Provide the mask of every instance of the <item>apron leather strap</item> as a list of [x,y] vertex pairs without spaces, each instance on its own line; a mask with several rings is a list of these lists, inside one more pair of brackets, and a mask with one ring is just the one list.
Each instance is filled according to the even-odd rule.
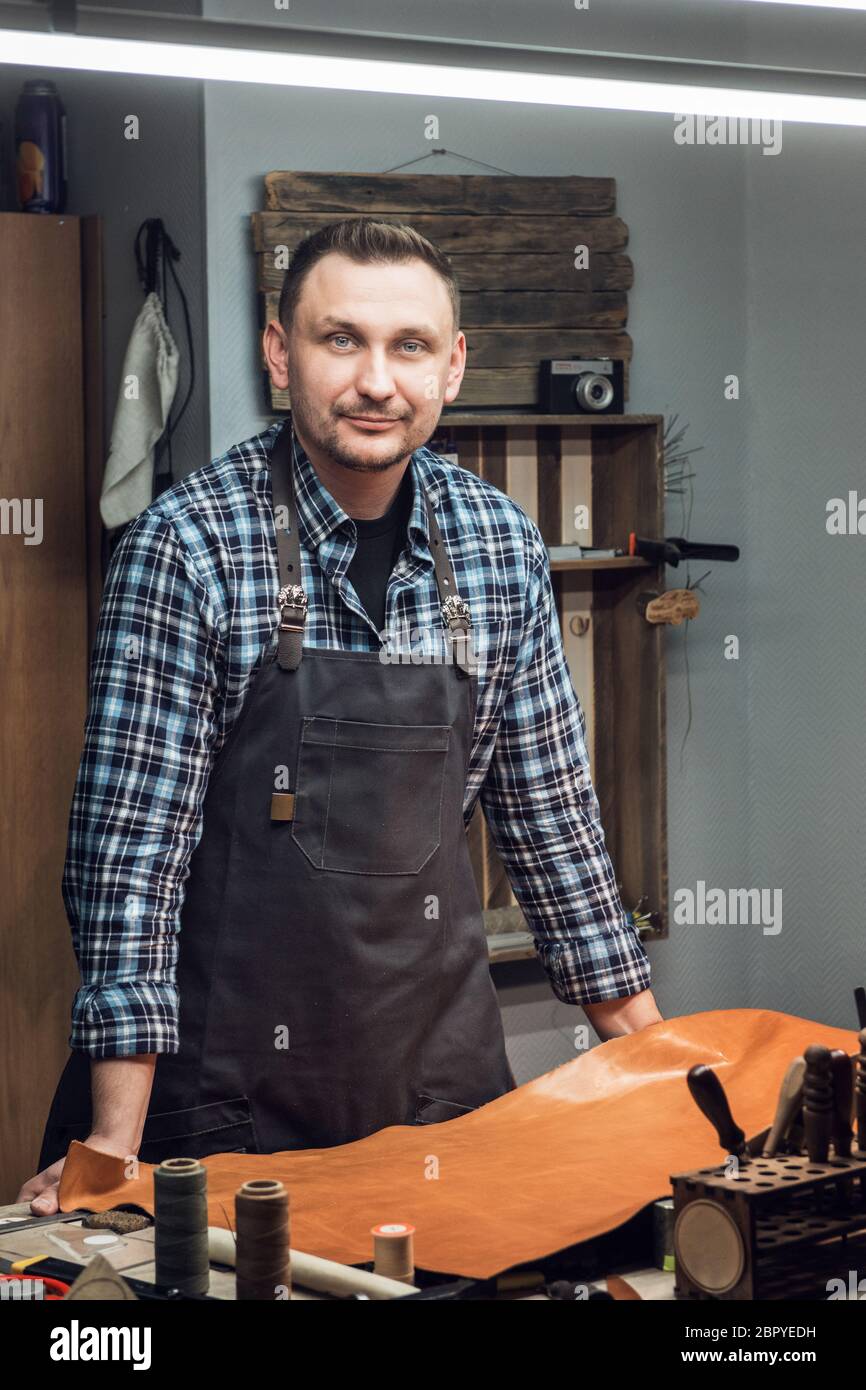
[[[279,568],[280,590],[278,598],[280,612],[277,661],[282,670],[296,670],[300,664],[308,601],[301,582],[302,572],[296,515],[292,461],[292,427],[289,419],[278,435],[270,454],[270,460]],[[430,544],[443,620],[453,652],[454,662],[466,677],[474,674],[477,669],[471,642],[471,620],[468,604],[459,596],[449,556],[425,488],[423,495],[430,533]],[[277,514],[283,507],[287,518],[285,527],[277,524]]]

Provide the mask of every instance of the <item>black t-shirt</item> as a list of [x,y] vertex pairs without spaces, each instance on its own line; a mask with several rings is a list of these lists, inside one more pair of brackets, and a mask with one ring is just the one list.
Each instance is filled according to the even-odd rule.
[[346,574],[378,632],[385,627],[385,600],[388,581],[406,540],[407,526],[413,503],[412,463],[405,470],[401,484],[391,506],[382,517],[370,519],[353,518],[357,531],[357,547]]

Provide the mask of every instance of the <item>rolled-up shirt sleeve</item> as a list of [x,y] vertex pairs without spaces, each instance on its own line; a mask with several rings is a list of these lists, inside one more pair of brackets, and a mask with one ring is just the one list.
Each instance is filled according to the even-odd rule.
[[533,530],[524,627],[490,765],[479,796],[494,844],[505,867],[555,995],[569,1004],[594,1003],[635,994],[650,986],[650,963],[635,928],[624,912],[601,825],[599,806],[590,776],[584,715],[574,690],[563,649],[546,548],[536,526]]
[[70,1046],[98,1058],[179,1050],[176,968],[180,914],[189,859],[202,833],[201,806],[210,768],[220,684],[221,636],[209,596],[172,524],[156,512],[145,511],[126,529],[116,549],[107,574],[91,662],[89,698],[82,755],[72,798],[62,891],[82,981],[73,1001]]

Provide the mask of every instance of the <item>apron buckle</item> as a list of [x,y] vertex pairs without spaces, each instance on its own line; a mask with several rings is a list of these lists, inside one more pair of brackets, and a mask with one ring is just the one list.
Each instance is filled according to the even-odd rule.
[[459,595],[449,595],[443,601],[441,608],[442,616],[452,634],[457,627],[462,633],[467,633],[471,627],[471,617],[468,603]]
[[478,671],[478,665],[472,639],[472,627],[470,610],[467,601],[457,594],[448,596],[442,601],[441,614],[448,627],[448,635],[453,647],[457,652],[457,664],[467,677]]
[[279,630],[297,632],[303,630],[307,615],[308,605],[308,600],[302,586],[294,585],[287,585],[280,589],[278,600],[280,607],[280,619]]

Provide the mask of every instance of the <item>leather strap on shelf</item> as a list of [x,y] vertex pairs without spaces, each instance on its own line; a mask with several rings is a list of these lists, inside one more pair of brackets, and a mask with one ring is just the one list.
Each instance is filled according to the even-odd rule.
[[[277,437],[270,455],[275,526],[278,552],[280,622],[278,632],[278,664],[282,669],[296,671],[302,658],[303,636],[308,604],[302,585],[302,571],[295,502],[291,444],[292,434],[291,422],[287,421]],[[432,507],[425,489],[424,498],[430,534],[430,546],[443,619],[453,652],[454,662],[466,677],[475,674],[478,667],[472,645],[469,605],[458,595],[453,569]]]

